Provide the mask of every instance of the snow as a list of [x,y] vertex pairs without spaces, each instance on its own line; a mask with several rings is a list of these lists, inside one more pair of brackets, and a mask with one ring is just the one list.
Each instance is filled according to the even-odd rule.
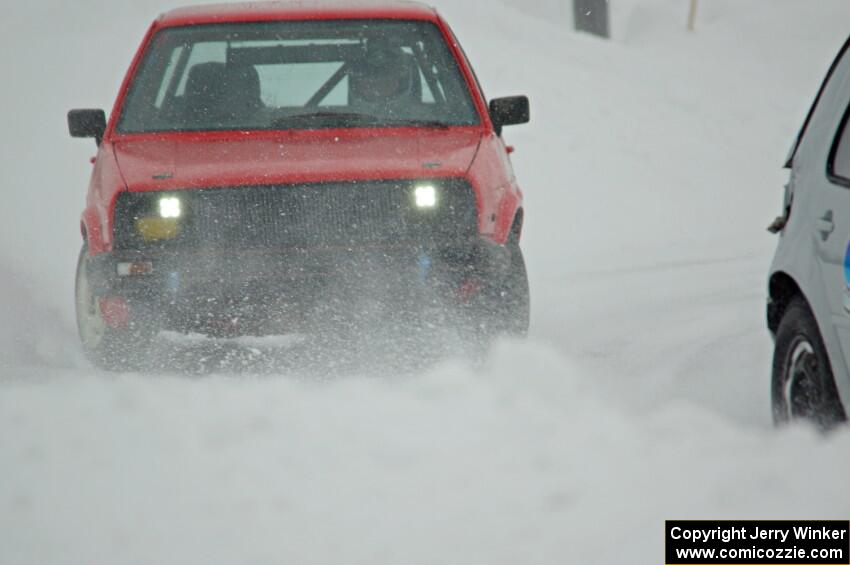
[[701,1],[696,34],[685,32],[686,4],[675,0],[612,0],[613,42],[573,34],[555,3],[484,0],[440,3],[492,97],[528,92],[533,102],[533,125],[507,131],[527,201],[525,246],[532,285],[532,336],[526,343],[502,342],[480,368],[452,360],[414,375],[358,374],[322,379],[295,370],[259,375],[226,367],[212,374],[114,375],[96,372],[84,362],[73,334],[72,279],[91,144],[68,139],[63,115],[70,107],[108,107],[147,21],[170,5],[153,0],[121,3],[84,0],[13,5],[3,22],[0,67],[4,75],[1,162],[6,199],[0,213],[0,563],[230,563],[234,562],[357,563],[660,563],[664,518],[846,518],[850,500],[844,472],[850,460],[850,434],[844,429],[826,438],[803,426],[776,431],[771,427],[768,394],[771,343],[764,326],[765,277],[775,240],[763,230],[779,211],[784,174],[781,161],[834,54],[846,37],[850,5],[840,0]]

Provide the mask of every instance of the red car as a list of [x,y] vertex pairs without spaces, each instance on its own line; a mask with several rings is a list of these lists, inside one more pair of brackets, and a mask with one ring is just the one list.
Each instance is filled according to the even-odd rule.
[[[519,244],[523,223],[523,205],[501,128],[529,121],[529,100],[523,96],[486,101],[473,70],[451,29],[432,7],[408,2],[354,3],[292,1],[181,8],[162,15],[152,24],[127,74],[109,120],[102,110],[72,110],[67,117],[72,137],[93,137],[99,145],[80,227],[83,241],[77,272],[76,299],[79,333],[88,356],[101,367],[125,367],[128,355],[163,330],[212,335],[272,335],[357,327],[358,323],[452,324],[463,319],[475,332],[525,334],[529,315],[528,281]],[[437,309],[444,316],[428,318]]]

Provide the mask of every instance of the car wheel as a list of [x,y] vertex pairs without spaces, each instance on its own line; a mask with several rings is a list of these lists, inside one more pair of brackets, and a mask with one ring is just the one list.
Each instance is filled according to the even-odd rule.
[[507,272],[500,278],[496,296],[496,307],[500,321],[499,328],[501,332],[512,337],[523,338],[527,336],[530,323],[530,292],[526,266],[523,254],[518,244],[510,241],[506,247],[509,255],[508,262],[509,266]]
[[75,294],[76,316],[78,332],[85,355],[98,368],[109,370],[138,370],[141,366],[140,360],[144,357],[145,350],[152,339],[147,333],[130,329],[118,329],[110,327],[103,318],[99,302],[93,291],[87,248],[83,246],[79,255],[76,272]]
[[530,305],[529,286],[526,267],[522,251],[516,242],[510,241],[501,249],[502,253],[481,276],[486,285],[479,297],[473,304],[473,317],[477,338],[487,343],[499,336],[523,338],[528,334],[530,315]]
[[797,420],[809,421],[823,430],[828,430],[845,421],[846,417],[835,384],[830,362],[814,317],[806,303],[798,298],[789,305],[782,319],[777,332],[773,364],[772,393],[773,416],[775,424],[782,424]]

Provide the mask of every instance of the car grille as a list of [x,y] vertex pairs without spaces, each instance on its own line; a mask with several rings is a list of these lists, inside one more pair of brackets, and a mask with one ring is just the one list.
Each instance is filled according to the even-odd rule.
[[[115,211],[115,249],[132,249],[201,247],[206,248],[298,248],[429,243],[472,237],[477,233],[477,210],[474,192],[466,181],[460,180],[360,182],[244,187],[189,190],[167,193],[180,198],[184,212],[179,236],[155,243],[144,241],[135,228],[137,219],[155,215],[157,202],[166,193],[152,192],[120,194]],[[433,209],[417,209],[413,195],[415,186],[432,183],[439,191],[438,205]]]

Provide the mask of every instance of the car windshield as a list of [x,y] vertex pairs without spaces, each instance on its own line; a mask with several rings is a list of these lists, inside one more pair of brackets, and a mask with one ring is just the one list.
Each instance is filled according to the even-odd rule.
[[316,22],[282,22],[192,26],[163,29],[155,35],[132,83],[117,126],[118,133],[183,131],[278,129],[309,129],[335,127],[431,126],[474,125],[480,122],[463,77],[437,26],[428,22],[385,20],[341,20]]

